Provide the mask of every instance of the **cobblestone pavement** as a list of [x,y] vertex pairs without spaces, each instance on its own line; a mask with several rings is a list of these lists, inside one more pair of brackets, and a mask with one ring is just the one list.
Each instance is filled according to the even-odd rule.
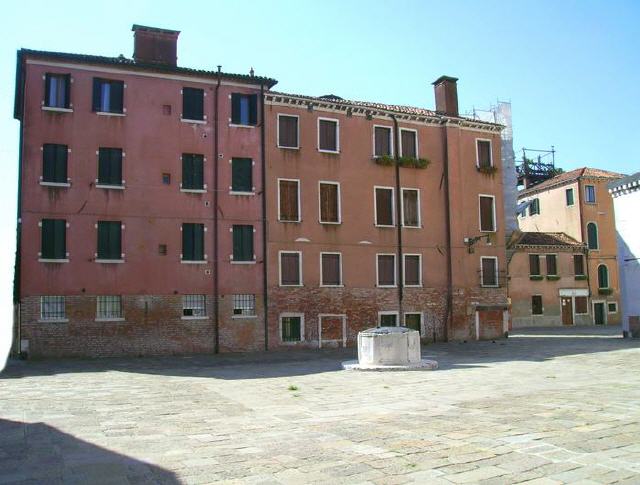
[[640,483],[640,342],[620,339],[620,328],[573,328],[522,332],[503,341],[441,344],[423,347],[424,358],[436,358],[442,367],[436,372],[361,373],[340,370],[340,361],[354,357],[354,349],[210,357],[87,361],[13,362],[0,377],[0,483],[230,483],[275,484],[322,483],[332,484],[473,483],[589,484],[596,483]]

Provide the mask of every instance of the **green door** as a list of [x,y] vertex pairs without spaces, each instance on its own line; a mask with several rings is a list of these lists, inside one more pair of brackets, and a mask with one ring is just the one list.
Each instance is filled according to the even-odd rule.
[[598,302],[594,303],[594,321],[596,325],[605,325],[606,323],[605,304],[602,302]]
[[409,314],[405,314],[405,326],[410,329],[415,330],[421,333],[421,313],[411,313]]

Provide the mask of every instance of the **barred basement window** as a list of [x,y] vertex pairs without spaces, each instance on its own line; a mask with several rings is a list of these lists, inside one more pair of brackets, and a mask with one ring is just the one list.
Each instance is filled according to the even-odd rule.
[[205,295],[183,295],[183,317],[206,317],[206,312]]
[[120,319],[123,317],[122,308],[121,297],[110,295],[108,296],[97,296],[97,309],[96,318],[99,319],[109,320],[114,319]]
[[65,296],[41,296],[41,320],[62,320],[66,318],[65,309]]
[[293,315],[289,316],[281,316],[280,320],[281,324],[281,338],[283,342],[298,342],[302,340],[303,324],[301,315]]
[[233,315],[251,316],[255,316],[255,295],[251,294],[237,294],[233,296]]

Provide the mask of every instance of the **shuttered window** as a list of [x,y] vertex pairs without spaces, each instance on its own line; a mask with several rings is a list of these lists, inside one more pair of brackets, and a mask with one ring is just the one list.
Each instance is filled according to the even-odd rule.
[[56,183],[67,183],[67,163],[68,149],[67,145],[55,144],[43,144],[43,173],[42,178],[43,182]]
[[480,214],[480,231],[487,232],[492,232],[496,230],[495,225],[494,214],[495,210],[494,205],[494,198],[489,196],[479,196]]
[[120,186],[122,185],[122,148],[103,148],[99,148],[98,173],[98,184]]
[[374,127],[374,157],[388,156],[392,156],[391,147],[391,136],[392,132],[391,128],[387,127]]
[[575,313],[578,314],[588,314],[588,298],[585,296],[576,296],[575,299]]
[[478,158],[477,163],[480,168],[488,168],[492,166],[491,146],[491,142],[487,140],[477,140],[477,156]]
[[387,255],[379,254],[377,257],[377,286],[383,287],[386,286],[396,286],[396,280],[395,255]]
[[497,271],[497,259],[486,257],[482,257],[481,260],[481,282],[482,286],[493,287],[498,286]]
[[415,255],[405,254],[404,257],[404,284],[407,286],[421,286],[422,283],[421,278],[421,255]]
[[285,222],[300,222],[299,194],[299,181],[295,180],[279,180],[279,220]]
[[182,260],[189,261],[204,261],[204,224],[188,223],[182,223]]
[[299,144],[298,140],[299,136],[298,131],[299,130],[298,123],[298,116],[278,115],[278,147],[285,148],[299,148]]
[[299,286],[302,284],[301,279],[301,253],[295,252],[280,252],[280,286]]
[[547,275],[551,275],[553,276],[557,275],[557,262],[556,255],[552,254],[548,254],[547,256],[546,254],[546,265]]
[[596,199],[595,186],[591,185],[585,185],[585,202],[588,203],[595,203]]
[[540,295],[532,295],[531,306],[532,304],[532,314],[535,315],[543,315],[542,296]]
[[338,122],[333,120],[318,119],[318,150],[336,152],[339,150],[338,141],[339,137],[338,130]]
[[120,221],[98,221],[98,227],[97,258],[104,260],[118,260],[122,259],[121,237],[121,229],[122,225]]
[[300,316],[281,316],[281,338],[283,342],[294,342],[301,341],[302,335],[302,327],[302,321]]
[[609,278],[608,269],[606,265],[599,265],[598,268],[598,288],[601,289],[605,288],[609,288]]
[[402,213],[403,219],[403,225],[407,227],[420,227],[419,190],[415,189],[402,189],[402,195],[403,209]]
[[339,186],[337,183],[321,182],[319,185],[320,219],[320,223],[340,223],[340,218]]
[[232,93],[232,124],[241,125],[257,125],[257,94],[248,94]]
[[565,190],[566,201],[566,205],[569,206],[570,206],[574,205],[574,193],[573,188],[571,188]]
[[233,225],[232,231],[233,237],[233,262],[241,262],[254,261],[254,227],[251,225]]
[[599,249],[598,231],[597,227],[595,223],[587,223],[587,232],[588,248],[595,250]]
[[70,109],[70,74],[59,74],[45,73],[45,89],[44,104],[46,107]]
[[393,195],[393,188],[383,188],[377,187],[375,190],[375,203],[376,217],[375,224],[381,226],[390,226],[394,225],[394,217],[393,210],[394,206]]
[[93,78],[93,94],[92,107],[94,112],[119,113],[123,113],[123,103],[124,81],[110,80],[99,78]]
[[417,132],[408,130],[401,129],[401,157],[417,158]]
[[232,158],[232,191],[239,192],[253,192],[253,184],[252,175],[253,163],[251,158]]
[[66,220],[60,219],[43,219],[41,222],[41,258],[46,259],[66,259]]
[[584,271],[584,256],[581,254],[576,254],[573,256],[574,264],[574,274],[577,276],[581,276],[585,274]]
[[188,190],[204,190],[204,177],[203,173],[204,167],[204,156],[200,154],[192,154],[184,153],[182,156],[182,188]]
[[537,254],[530,254],[529,257],[529,274],[533,276],[537,276],[541,274],[540,269],[540,256]]
[[539,198],[536,198],[531,201],[531,203],[529,207],[529,214],[530,216],[540,214],[540,205]]
[[204,120],[204,89],[186,87],[182,89],[183,106],[182,111],[182,119],[189,120],[196,120],[200,121]]
[[321,286],[338,286],[342,285],[341,276],[341,254],[337,253],[321,253]]

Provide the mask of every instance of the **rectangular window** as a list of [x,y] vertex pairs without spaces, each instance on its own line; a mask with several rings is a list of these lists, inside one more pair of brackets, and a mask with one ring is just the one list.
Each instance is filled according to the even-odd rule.
[[121,231],[122,225],[120,221],[98,221],[98,232],[97,255],[97,259],[102,260],[122,260],[121,235]]
[[337,120],[333,120],[320,118],[318,120],[318,148],[320,151],[337,152],[339,151],[339,125]]
[[182,119],[186,120],[203,121],[204,119],[204,89],[186,87],[182,89],[183,106],[182,111]]
[[536,254],[529,254],[529,275],[534,276],[538,276],[541,274],[540,265],[540,255]]
[[321,253],[321,286],[342,286],[341,253]]
[[414,158],[418,158],[417,139],[417,132],[413,130],[401,129],[400,132],[400,155],[403,157]]
[[585,185],[585,202],[588,203],[595,203],[596,199],[595,186],[591,185]]
[[588,298],[585,296],[576,296],[574,300],[575,302],[575,313],[578,314],[588,314]]
[[67,183],[67,168],[68,146],[60,144],[43,144],[43,166],[42,181],[50,183]]
[[394,226],[394,189],[385,187],[375,187],[374,191],[375,193],[375,224],[378,226]]
[[279,221],[286,222],[300,222],[300,209],[299,204],[300,200],[299,187],[299,181],[296,180],[278,179]]
[[254,188],[253,187],[252,173],[253,169],[253,161],[249,158],[232,158],[232,181],[231,190],[235,192],[253,192]]
[[70,106],[70,74],[61,74],[45,73],[45,90],[44,105],[47,107],[68,109]]
[[204,156],[200,154],[196,154],[182,153],[182,181],[181,188],[185,190],[204,190],[204,177],[203,173],[204,169]]
[[233,225],[232,231],[233,235],[233,262],[254,262],[254,227],[251,225]]
[[404,269],[403,273],[405,286],[418,287],[422,286],[421,261],[421,255],[417,254],[403,254],[404,262]]
[[278,128],[277,133],[278,143],[278,147],[283,148],[299,148],[299,137],[298,116],[278,114]]
[[204,224],[188,223],[182,223],[182,261],[204,261]]
[[123,319],[121,296],[113,296],[97,296],[97,305],[96,318],[100,320],[106,320]]
[[573,188],[570,188],[565,190],[566,204],[566,206],[573,206],[574,204],[574,193]]
[[557,274],[557,259],[555,254],[550,254],[546,255],[546,265],[547,275],[556,276]]
[[540,205],[539,200],[540,199],[536,198],[532,200],[530,205],[529,206],[529,216],[540,214]]
[[608,308],[608,313],[617,313],[618,309],[617,304],[616,302],[610,302],[607,304]]
[[103,185],[118,186],[122,186],[122,162],[123,154],[121,148],[104,148],[99,148],[98,171],[98,184]]
[[495,218],[495,198],[492,196],[486,196],[480,195],[479,198],[480,226],[480,232],[492,232],[496,231]]
[[281,338],[283,342],[298,342],[302,340],[303,326],[303,319],[302,315],[283,315],[280,317],[281,333]]
[[115,113],[123,113],[123,103],[124,81],[110,80],[98,78],[93,78],[93,101],[92,106],[94,112]]
[[253,126],[257,124],[257,94],[246,94],[234,93],[231,95],[232,107],[232,124],[239,125]]
[[584,260],[584,256],[581,254],[576,254],[573,256],[574,268],[574,274],[577,276],[583,276],[585,273]]
[[378,254],[376,262],[377,282],[377,287],[392,287],[396,286],[396,264],[395,260],[396,258],[395,254]]
[[493,165],[492,161],[491,144],[491,140],[481,140],[476,140],[477,158],[477,166],[480,168],[489,168]]
[[255,294],[234,294],[233,297],[233,315],[240,316],[256,316],[255,305]]
[[66,319],[65,304],[65,296],[41,296],[40,301],[40,320],[62,320]]
[[379,327],[393,327],[397,326],[398,320],[398,314],[395,312],[379,312],[378,316],[379,320]]
[[420,195],[418,189],[408,189],[402,188],[402,224],[406,227],[420,227]]
[[336,224],[341,222],[340,217],[340,187],[338,183],[330,182],[319,182],[320,223],[332,223]]
[[493,257],[481,257],[481,285],[484,287],[498,287],[498,269],[497,265],[498,263],[497,258]]
[[302,252],[294,252],[280,251],[280,286],[302,286],[302,273],[301,262]]
[[542,296],[540,295],[532,295],[531,306],[533,315],[542,315],[543,313]]
[[390,127],[374,126],[374,157],[392,156],[392,130]]
[[205,295],[183,295],[182,299],[183,303],[183,317],[206,317],[206,302]]
[[41,223],[41,259],[58,259],[63,260],[67,258],[66,251],[66,220],[60,219],[43,219]]

